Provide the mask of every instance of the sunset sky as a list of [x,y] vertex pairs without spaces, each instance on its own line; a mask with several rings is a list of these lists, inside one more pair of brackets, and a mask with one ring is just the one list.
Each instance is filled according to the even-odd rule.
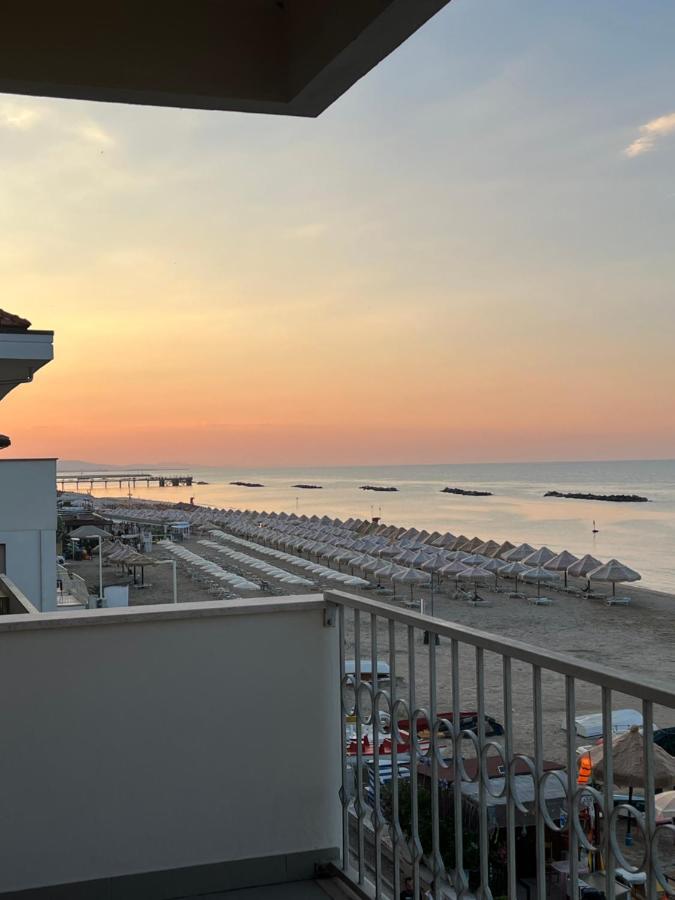
[[656,0],[518,0],[456,0],[317,120],[0,97],[0,306],[55,331],[56,360],[1,404],[0,430],[13,436],[13,455],[47,455],[101,462],[284,465],[672,457],[675,440],[675,55],[675,4]]

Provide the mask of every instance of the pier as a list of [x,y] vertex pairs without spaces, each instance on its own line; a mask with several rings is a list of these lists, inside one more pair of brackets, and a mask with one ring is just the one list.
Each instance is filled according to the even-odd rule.
[[144,483],[148,487],[152,484],[156,484],[160,487],[193,486],[193,475],[159,475],[148,473],[112,473],[88,474],[77,474],[57,473],[57,485],[62,490],[66,490],[66,485],[75,486],[78,490],[83,484],[93,490],[95,485],[102,485],[107,488],[108,484],[118,484],[120,488],[125,484],[133,488],[139,483]]

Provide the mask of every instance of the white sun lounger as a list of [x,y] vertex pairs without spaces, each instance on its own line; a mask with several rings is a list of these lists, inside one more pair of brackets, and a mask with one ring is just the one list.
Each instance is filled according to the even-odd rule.
[[627,596],[611,596],[606,599],[606,605],[611,606],[628,606],[631,602],[631,598]]
[[529,601],[531,605],[540,606],[549,606],[553,605],[553,599],[546,597],[530,597]]

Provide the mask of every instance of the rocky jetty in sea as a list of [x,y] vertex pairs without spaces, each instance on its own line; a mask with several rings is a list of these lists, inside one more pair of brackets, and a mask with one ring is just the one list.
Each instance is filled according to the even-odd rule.
[[232,485],[245,487],[252,488],[257,488],[265,486],[259,483],[255,483],[240,481],[234,481],[229,483]]
[[291,486],[294,488],[312,490],[317,489],[321,489],[324,487],[320,485],[310,484],[296,484]]
[[639,495],[631,494],[599,494],[580,492],[562,492],[555,490],[550,490],[543,495],[546,497],[553,497],[586,500],[591,500],[615,502],[649,502],[648,498]]
[[445,493],[466,496],[473,496],[477,497],[482,496],[493,496],[492,492],[449,487],[445,487],[439,492]]
[[394,492],[398,491],[398,487],[388,486],[368,485],[360,486],[360,489],[365,491],[388,492]]

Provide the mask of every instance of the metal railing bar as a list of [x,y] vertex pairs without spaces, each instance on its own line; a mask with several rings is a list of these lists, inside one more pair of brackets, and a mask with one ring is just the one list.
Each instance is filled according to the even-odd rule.
[[338,610],[340,685],[341,696],[340,701],[341,743],[342,789],[342,837],[343,851],[342,866],[346,873],[350,866],[349,853],[349,807],[347,791],[348,787],[347,745],[346,723],[345,712],[343,708],[343,680],[345,676],[345,610],[342,605]]
[[603,734],[610,738],[604,742],[604,753],[603,757],[604,771],[604,786],[603,790],[604,804],[603,850],[605,870],[605,892],[607,900],[615,900],[615,860],[610,841],[610,823],[614,800],[613,732],[612,727],[612,692],[607,688],[602,688],[602,704]]
[[546,801],[542,795],[540,779],[544,771],[544,750],[542,708],[542,684],[541,669],[538,665],[532,668],[533,686],[534,749],[535,778],[536,840],[536,892],[537,900],[546,900],[546,872],[544,819],[541,813],[541,804]]
[[616,670],[551,650],[542,650],[529,644],[435,618],[428,617],[412,611],[395,608],[387,604],[339,591],[329,590],[324,595],[327,602],[346,606],[371,613],[375,612],[383,618],[390,619],[413,628],[418,628],[523,662],[595,685],[670,708],[675,708],[675,692],[666,684],[653,679],[634,676],[627,676]]
[[374,828],[374,858],[375,890],[376,900],[380,900],[382,896],[382,847],[381,808],[380,771],[379,746],[379,712],[377,704],[378,680],[378,664],[377,618],[376,614],[371,614],[370,624],[371,638],[371,668],[372,704],[371,708],[373,743],[373,775],[374,779],[373,792],[373,815],[372,819]]
[[416,707],[415,629],[411,624],[408,628],[408,660],[409,704],[409,751],[411,818],[411,850],[413,874],[413,892],[415,897],[419,896],[421,891],[420,879],[419,828],[418,801],[418,775],[417,771],[418,757],[416,732],[417,728],[414,714]]
[[438,732],[434,727],[437,709],[436,701],[437,683],[436,660],[436,647],[433,637],[429,642],[428,656],[429,676],[429,702],[428,713],[429,742],[431,789],[431,813],[432,847],[430,866],[433,878],[433,895],[439,895],[440,888],[441,868],[439,864],[440,858],[439,790],[438,775],[438,761],[436,752],[438,743],[437,736]]
[[[399,798],[398,753],[398,745],[395,732],[392,727],[391,740],[392,748],[391,752],[392,762],[391,805],[393,856],[393,890],[395,899],[399,897],[401,890],[400,881]],[[388,624],[389,638],[389,658],[390,696],[392,708],[392,722],[396,711],[395,703],[397,699],[396,664],[396,624],[394,620],[389,620]]]
[[656,879],[653,862],[652,847],[655,837],[655,805],[653,801],[655,788],[653,724],[653,707],[651,702],[645,700],[642,705],[643,723],[644,768],[645,830],[647,839],[646,882],[646,900],[656,900],[657,894]]
[[[453,751],[453,806],[454,822],[456,891],[459,895],[464,888],[464,881],[463,810],[461,754],[461,739],[459,738],[454,742]],[[459,652],[459,641],[453,640],[451,644],[451,689],[453,720],[453,731],[456,735],[460,735],[461,725],[461,708]],[[433,636],[430,641],[430,646],[435,643]]]
[[357,761],[356,784],[356,802],[358,845],[358,876],[359,884],[363,885],[365,880],[365,843],[364,820],[363,771],[362,736],[362,720],[359,693],[359,687],[361,683],[361,655],[360,610],[354,608],[355,687],[356,725],[356,755]]
[[[487,816],[487,795],[483,769],[479,759],[479,827],[480,879],[481,887],[484,891],[488,887],[489,879],[489,843]],[[479,750],[482,754],[485,744],[485,681],[484,652],[482,648],[476,646],[475,650],[476,672],[476,682]]]
[[573,676],[567,676],[565,681],[566,711],[567,775],[568,790],[567,797],[567,819],[569,859],[569,888],[570,896],[574,898],[579,895],[578,870],[578,838],[574,823],[576,814],[574,798],[576,789],[577,758],[575,736],[576,699],[575,682]]
[[515,819],[515,806],[513,794],[513,779],[510,764],[513,754],[513,706],[511,657],[503,656],[503,697],[504,719],[504,742],[506,799],[507,850],[508,897],[517,897],[516,848]]

